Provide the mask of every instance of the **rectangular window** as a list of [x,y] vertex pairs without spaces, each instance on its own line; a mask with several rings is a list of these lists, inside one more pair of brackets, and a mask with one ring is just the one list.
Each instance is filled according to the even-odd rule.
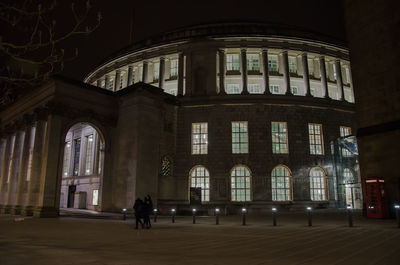
[[68,141],[65,144],[64,151],[63,168],[63,177],[68,177],[69,173],[70,161],[71,143],[72,142]]
[[337,77],[336,68],[336,67],[334,63],[332,65],[332,70],[334,79],[335,81]]
[[86,148],[86,152],[85,169],[85,174],[88,175],[92,174],[93,170],[93,135],[88,135],[90,136],[86,136],[86,143],[87,143]]
[[294,86],[292,86],[291,89],[291,93],[294,95],[298,95],[298,87]]
[[241,121],[237,122],[232,122],[232,153],[236,154],[239,153],[248,153],[248,126],[247,121]]
[[289,71],[291,73],[296,73],[297,71],[297,64],[296,57],[294,56],[290,56],[288,57]]
[[268,55],[268,66],[269,72],[278,72],[278,56],[276,55]]
[[227,71],[239,71],[240,67],[239,66],[239,54],[227,54],[226,57],[226,67]]
[[208,123],[192,123],[192,154],[207,154],[208,152]]
[[73,164],[73,176],[78,176],[79,174],[79,167],[80,153],[81,139],[79,138],[75,139],[74,140],[74,157]]
[[315,94],[315,89],[310,87],[310,93],[313,97]]
[[312,124],[308,123],[309,133],[310,153],[310,154],[315,155],[323,155],[324,153],[323,140],[322,125],[320,124]]
[[238,84],[227,84],[226,89],[226,93],[229,94],[240,94],[241,92],[240,85]]
[[263,94],[263,91],[260,84],[248,84],[248,92],[251,94]]
[[160,64],[159,62],[155,62],[153,65],[153,80],[158,80],[159,78],[159,72]]
[[345,137],[351,135],[351,127],[341,126],[340,127],[340,137]]
[[247,54],[247,70],[250,71],[255,71],[259,72],[260,68],[259,67],[259,55],[257,54]]
[[269,85],[269,89],[272,94],[279,94],[279,86],[277,85]]
[[315,76],[314,71],[314,59],[307,59],[308,63],[308,67],[309,75],[311,76]]
[[98,191],[99,191],[98,189],[94,189],[92,193],[92,204],[95,206],[99,205],[98,204]]
[[287,154],[288,152],[288,138],[287,123],[285,122],[271,122],[272,145],[272,152],[275,154]]
[[121,73],[120,80],[119,89],[122,89],[123,85],[124,77],[124,73]]
[[346,83],[346,84],[350,84],[350,69],[347,67],[345,67],[345,71],[346,79],[345,77]]
[[170,60],[170,77],[173,78],[178,76],[178,59],[174,59]]
[[109,87],[108,88],[109,90],[113,90],[114,86],[114,81],[115,80],[111,79],[109,81]]

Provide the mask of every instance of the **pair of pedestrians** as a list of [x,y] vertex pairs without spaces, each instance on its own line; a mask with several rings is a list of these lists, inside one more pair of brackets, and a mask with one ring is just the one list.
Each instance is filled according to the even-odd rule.
[[141,198],[137,198],[133,207],[133,208],[135,212],[135,216],[136,222],[135,229],[139,229],[138,228],[139,223],[144,229],[146,227],[147,229],[151,228],[150,216],[153,210],[153,204],[150,195],[148,195],[142,200]]

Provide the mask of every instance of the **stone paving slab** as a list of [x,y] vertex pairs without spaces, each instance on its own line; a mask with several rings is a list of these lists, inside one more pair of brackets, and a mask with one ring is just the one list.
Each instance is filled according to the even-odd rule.
[[27,218],[15,220],[21,216],[0,215],[0,265],[39,264],[43,265],[66,264],[114,264],[118,265],[127,264],[141,265],[166,264],[231,264],[235,265],[260,264],[303,264],[308,265],[361,264],[400,265],[400,230],[393,219],[385,220],[372,220],[359,216],[355,216],[354,227],[348,227],[345,214],[325,214],[313,216],[313,226],[308,228],[306,214],[283,214],[278,216],[278,227],[272,226],[272,216],[248,216],[246,226],[241,226],[241,216],[220,216],[220,225],[216,226],[214,217],[196,217],[196,225],[192,225],[192,217],[177,216],[176,223],[172,224],[170,217],[159,217],[152,229],[134,229],[134,220],[100,219],[66,217],[47,219]]

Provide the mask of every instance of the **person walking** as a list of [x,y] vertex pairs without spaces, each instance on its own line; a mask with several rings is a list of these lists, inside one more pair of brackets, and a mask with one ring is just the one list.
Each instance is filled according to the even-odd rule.
[[133,207],[134,211],[135,211],[135,215],[136,223],[135,229],[138,229],[139,222],[141,225],[143,229],[144,227],[144,225],[141,219],[142,217],[143,219],[143,214],[145,206],[143,201],[139,198],[137,198]]
[[150,216],[153,210],[153,205],[152,200],[150,196],[151,195],[147,195],[144,200],[144,224],[148,230],[151,226]]

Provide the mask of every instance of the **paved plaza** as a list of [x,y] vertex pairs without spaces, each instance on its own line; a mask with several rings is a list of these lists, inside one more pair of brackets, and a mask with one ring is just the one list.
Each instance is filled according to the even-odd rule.
[[117,215],[91,217],[83,216],[67,216],[49,219],[40,219],[29,217],[23,219],[19,216],[0,215],[0,265],[49,264],[113,264],[117,265],[188,264],[238,264],[242,265],[255,264],[303,264],[308,265],[361,264],[400,265],[400,229],[397,228],[395,220],[371,220],[357,215],[354,219],[354,227],[348,227],[345,213],[314,213],[313,218],[313,226],[308,228],[306,215],[301,213],[295,214],[279,214],[277,227],[272,226],[272,219],[270,215],[260,216],[247,216],[246,226],[241,225],[241,216],[220,216],[220,225],[216,226],[214,217],[197,217],[195,226],[190,216],[176,218],[176,223],[172,224],[170,217],[159,217],[152,229],[134,229],[134,219],[128,218],[125,222]]

